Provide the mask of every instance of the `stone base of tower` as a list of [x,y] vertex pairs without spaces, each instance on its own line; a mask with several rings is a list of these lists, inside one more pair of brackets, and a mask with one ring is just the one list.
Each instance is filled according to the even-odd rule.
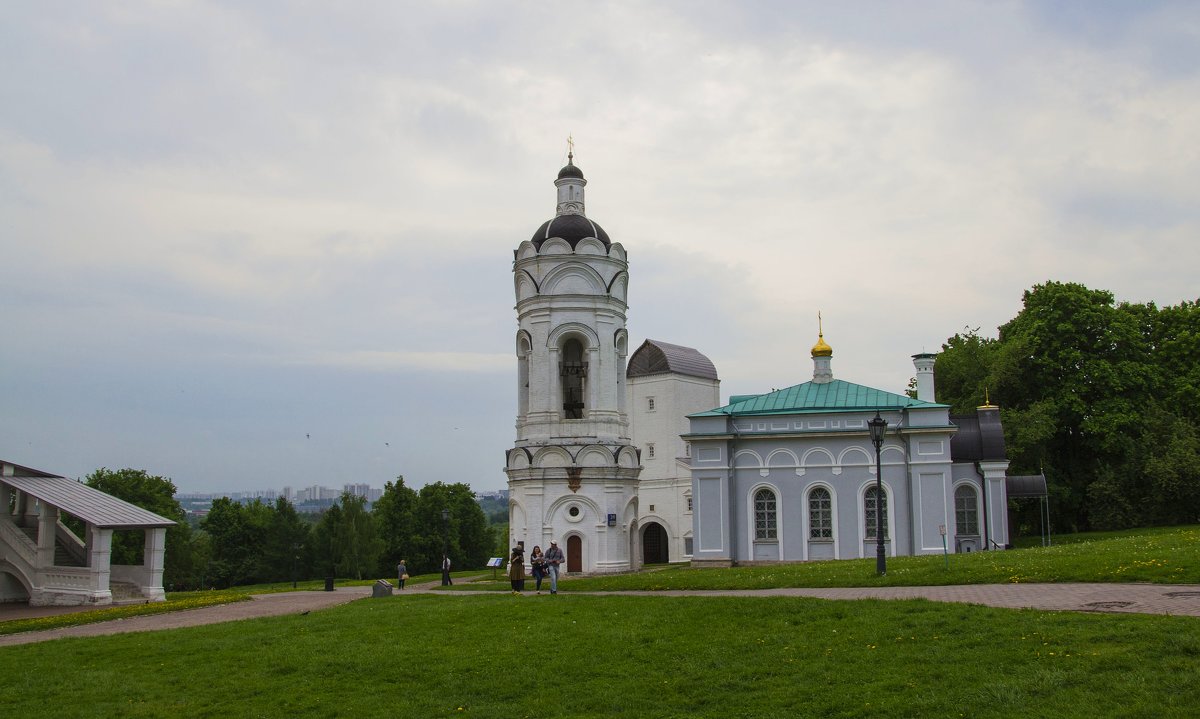
[[[613,573],[636,570],[639,555],[637,490],[640,471],[636,453],[629,445],[600,448],[596,445],[519,448],[509,451],[509,546],[524,542],[527,561],[534,545],[546,551],[555,540],[567,558],[566,571],[585,573]],[[589,461],[587,466],[565,465],[555,460],[564,455],[573,456]]]

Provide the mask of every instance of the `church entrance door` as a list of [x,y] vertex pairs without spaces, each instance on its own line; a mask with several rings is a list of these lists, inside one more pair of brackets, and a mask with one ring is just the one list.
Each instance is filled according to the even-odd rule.
[[655,522],[651,522],[646,525],[643,535],[643,564],[659,564],[669,562],[669,550],[667,533],[661,525]]
[[567,549],[566,554],[568,572],[582,572],[582,541],[580,537],[576,535],[567,538]]

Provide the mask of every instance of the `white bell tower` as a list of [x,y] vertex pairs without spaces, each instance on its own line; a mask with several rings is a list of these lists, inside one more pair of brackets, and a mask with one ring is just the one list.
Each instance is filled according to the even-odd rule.
[[573,150],[557,177],[557,213],[516,249],[513,266],[518,328],[515,339],[518,394],[515,446],[507,452],[506,471],[509,479],[511,544],[525,542],[527,558],[534,544],[545,550],[554,539],[567,556],[567,571],[613,572],[630,570],[637,529],[637,483],[641,468],[639,457],[630,440],[625,403],[625,371],[628,346],[626,319],[628,278],[626,253],[620,244],[612,243],[603,229],[584,215],[584,188],[587,182],[573,160]]

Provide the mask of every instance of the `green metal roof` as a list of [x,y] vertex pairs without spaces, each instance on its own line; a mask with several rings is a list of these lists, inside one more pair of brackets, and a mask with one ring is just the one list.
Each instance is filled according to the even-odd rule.
[[795,386],[759,395],[732,396],[730,404],[711,410],[690,415],[694,417],[738,415],[778,415],[819,412],[836,412],[909,408],[930,408],[947,406],[839,380],[826,383],[806,382]]

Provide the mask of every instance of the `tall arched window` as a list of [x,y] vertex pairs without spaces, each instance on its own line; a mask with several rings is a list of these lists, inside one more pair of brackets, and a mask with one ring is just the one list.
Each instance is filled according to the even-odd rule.
[[518,367],[518,414],[522,419],[529,412],[529,367],[531,348],[527,337],[521,336],[517,343]]
[[755,495],[755,540],[776,540],[778,535],[777,530],[776,505],[776,496],[774,492],[765,488],[757,491]]
[[971,486],[962,485],[955,491],[956,531],[957,535],[979,535],[978,508],[978,501],[976,493]]
[[828,490],[818,486],[809,493],[809,522],[811,539],[832,539],[833,535],[832,524],[832,507],[831,496]]
[[885,540],[889,539],[887,496],[884,492],[881,497],[877,487],[871,486],[866,491],[864,497],[864,513],[865,533],[866,539],[877,539],[877,511],[882,514],[883,524],[883,536]]
[[564,343],[562,349],[562,360],[560,364],[560,372],[562,388],[563,414],[564,419],[583,419],[585,411],[585,393],[587,370],[587,364],[584,360],[584,348],[579,340],[571,338]]

